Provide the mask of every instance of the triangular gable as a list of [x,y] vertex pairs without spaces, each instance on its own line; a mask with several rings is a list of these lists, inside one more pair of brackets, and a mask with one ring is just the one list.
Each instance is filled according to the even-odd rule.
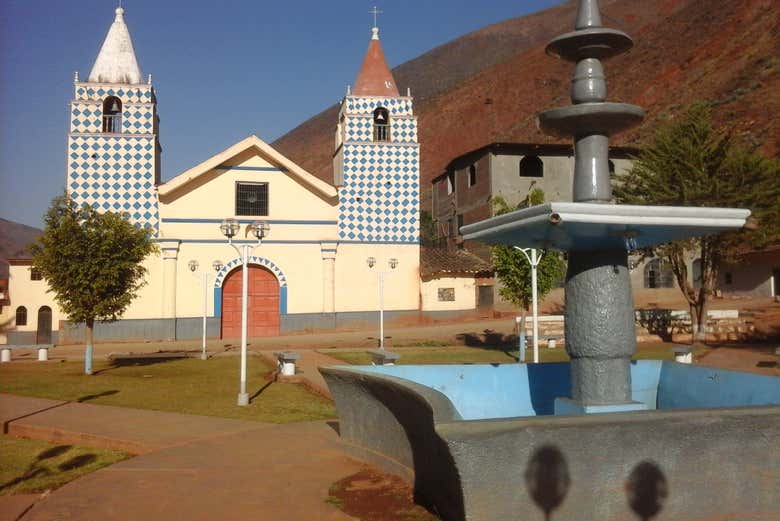
[[168,181],[158,186],[158,193],[163,196],[168,195],[201,177],[242,153],[253,149],[266,159],[274,163],[322,197],[327,198],[337,198],[337,191],[335,187],[323,181],[306,171],[256,136],[252,135],[237,143]]

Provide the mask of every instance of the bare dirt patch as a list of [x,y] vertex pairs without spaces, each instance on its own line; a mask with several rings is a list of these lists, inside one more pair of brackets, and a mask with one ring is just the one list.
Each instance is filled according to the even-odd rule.
[[333,484],[330,488],[327,502],[337,506],[346,513],[363,521],[439,521],[439,518],[413,502],[413,489],[400,478],[396,476],[382,473],[369,467],[364,467],[360,471],[345,478]]

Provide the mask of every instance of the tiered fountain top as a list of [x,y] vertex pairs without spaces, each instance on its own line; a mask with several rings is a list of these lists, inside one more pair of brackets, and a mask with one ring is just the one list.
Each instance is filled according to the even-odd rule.
[[643,108],[631,104],[606,102],[607,90],[601,60],[628,51],[634,43],[623,31],[603,27],[597,0],[580,0],[574,31],[558,36],[547,45],[547,53],[576,63],[571,89],[572,105],[545,111],[539,115],[539,126],[546,133],[561,137],[573,137],[575,149],[573,203],[550,203],[517,211],[463,227],[461,231],[465,239],[524,247],[566,250],[598,250],[618,248],[633,249],[651,246],[681,239],[741,228],[750,214],[749,210],[739,209],[613,205],[608,163],[608,137],[640,123],[644,115]]

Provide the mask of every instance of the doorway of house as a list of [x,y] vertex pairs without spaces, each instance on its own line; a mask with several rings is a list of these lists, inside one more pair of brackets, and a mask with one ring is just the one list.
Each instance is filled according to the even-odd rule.
[[493,286],[483,285],[485,286],[478,286],[478,311],[483,312],[487,312],[492,310],[494,302],[493,298],[494,294],[494,290]]
[[36,343],[39,344],[52,344],[52,311],[50,307],[46,306],[42,306],[38,311]]

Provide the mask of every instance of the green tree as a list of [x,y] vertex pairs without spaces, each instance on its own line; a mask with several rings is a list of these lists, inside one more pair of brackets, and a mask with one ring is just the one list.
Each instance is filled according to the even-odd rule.
[[[522,252],[511,246],[495,245],[491,247],[492,261],[498,278],[502,284],[499,293],[504,298],[522,309],[522,321],[523,325],[532,300],[531,274],[531,268],[528,261]],[[545,251],[537,268],[537,290],[540,301],[565,276],[565,263],[559,253],[555,251]],[[502,197],[498,196],[491,200],[494,215],[501,215],[516,210],[507,203]],[[540,189],[532,189],[524,203],[529,206],[544,203],[544,192]]]
[[114,321],[125,311],[145,282],[146,271],[141,262],[157,249],[147,230],[135,227],[122,215],[110,212],[100,213],[88,206],[80,207],[65,194],[54,199],[45,216],[43,233],[30,247],[33,259],[33,266],[41,272],[60,307],[71,321],[86,323],[85,374],[92,374],[93,329],[95,321]]
[[[643,147],[631,170],[615,180],[614,195],[619,202],[627,204],[749,208],[752,212],[749,229],[694,238],[659,246],[649,252],[667,260],[690,308],[694,341],[704,340],[708,299],[713,294],[721,267],[726,263],[735,261],[739,254],[749,249],[762,248],[778,236],[778,219],[780,211],[780,163],[736,142],[731,134],[713,127],[710,112],[706,105],[699,102],[659,128],[650,142]],[[701,278],[694,282],[689,279],[687,264],[694,258],[701,259]]]
[[434,219],[429,211],[423,210],[420,213],[420,238],[423,246],[434,246],[436,239],[436,232]]

